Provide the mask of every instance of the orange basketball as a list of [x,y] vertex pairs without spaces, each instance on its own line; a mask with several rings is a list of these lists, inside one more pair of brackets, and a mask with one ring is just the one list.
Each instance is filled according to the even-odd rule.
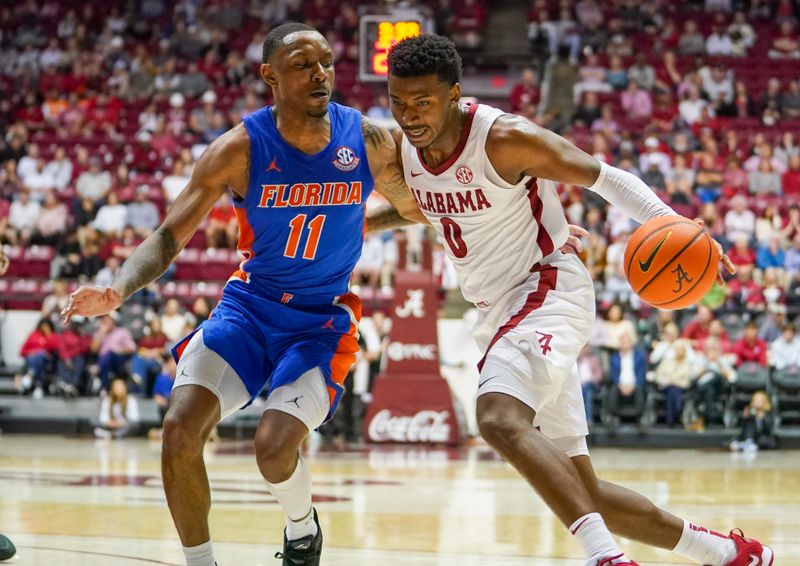
[[626,276],[633,290],[646,302],[653,306],[664,309],[681,309],[695,304],[709,291],[717,277],[720,255],[710,235],[696,223],[679,216],[666,216],[651,220],[639,227],[631,236],[626,248],[624,259]]

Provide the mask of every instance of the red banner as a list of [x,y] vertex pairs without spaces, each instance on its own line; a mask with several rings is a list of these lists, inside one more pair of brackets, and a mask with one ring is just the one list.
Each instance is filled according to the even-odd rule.
[[434,284],[430,271],[415,272],[399,271],[395,279],[395,294],[390,315],[392,323],[386,355],[386,371],[376,379],[372,392],[373,396],[364,421],[365,437],[371,442],[441,443],[455,445],[463,440],[463,419],[458,415],[448,383],[439,373],[439,355],[436,314],[438,308]]

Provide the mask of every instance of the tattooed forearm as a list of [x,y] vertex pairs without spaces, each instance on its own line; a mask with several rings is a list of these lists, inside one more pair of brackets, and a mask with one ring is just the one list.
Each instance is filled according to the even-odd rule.
[[179,252],[178,242],[170,230],[163,228],[159,228],[139,245],[124,263],[112,284],[112,288],[118,292],[124,300],[138,290],[152,282],[162,275]]
[[395,208],[390,205],[383,205],[368,213],[366,217],[366,233],[380,232],[393,229],[412,224],[415,222],[402,216]]
[[386,129],[376,125],[366,118],[362,118],[362,128],[364,140],[366,145],[377,149],[382,147],[387,148],[393,147],[393,140]]

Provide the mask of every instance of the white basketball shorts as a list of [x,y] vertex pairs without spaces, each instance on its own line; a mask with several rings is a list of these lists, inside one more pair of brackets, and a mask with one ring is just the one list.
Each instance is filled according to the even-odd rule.
[[[175,388],[186,385],[199,385],[209,390],[217,396],[220,405],[221,421],[247,404],[252,399],[244,384],[230,364],[215,352],[207,347],[203,341],[203,332],[201,328],[190,340],[181,356],[177,369]],[[276,388],[268,397],[264,410],[274,409],[290,414],[304,423],[310,432],[323,423],[329,411],[330,398],[323,374],[319,368],[312,368],[295,381]]]
[[481,312],[475,330],[475,339],[486,354],[481,362],[478,394],[499,393],[510,395],[532,408],[536,413],[533,424],[571,457],[588,454],[585,438],[588,432],[576,362],[581,349],[587,341],[594,323],[595,313],[594,286],[590,275],[576,254],[556,251],[538,264],[526,281],[504,294],[501,299]]

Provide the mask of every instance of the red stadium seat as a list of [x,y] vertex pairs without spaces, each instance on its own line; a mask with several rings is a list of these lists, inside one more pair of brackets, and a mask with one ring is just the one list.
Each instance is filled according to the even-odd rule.
[[179,298],[186,296],[188,296],[190,288],[190,284],[186,282],[170,282],[162,286],[161,293],[165,299],[175,298]]
[[186,247],[198,249],[206,247],[206,240],[205,235],[202,230],[197,230],[188,243]]
[[23,255],[23,262],[25,264],[26,275],[30,277],[47,278],[50,272],[50,264],[55,254],[54,248],[47,246],[41,246],[35,245],[27,248]]
[[40,282],[30,279],[17,279],[12,281],[7,294],[8,298],[6,304],[8,309],[40,310],[44,295],[40,289]]
[[5,277],[23,276],[26,272],[26,264],[22,261],[23,255],[23,251],[21,247],[17,246],[6,246],[3,251],[10,261],[10,265]]
[[175,261],[176,265],[176,280],[194,280],[202,276],[202,271],[200,267],[200,252],[198,249],[186,248],[178,255]]
[[198,297],[203,297],[214,303],[218,300],[221,293],[223,284],[215,282],[199,281],[191,284],[190,293],[193,300]]
[[218,249],[210,248],[200,252],[200,260],[199,264],[203,279],[207,281],[225,281],[236,268],[236,264],[231,262],[231,257],[229,251],[225,249]]
[[8,308],[6,304],[9,298],[10,287],[11,283],[9,279],[5,277],[0,278],[0,307],[4,308]]

